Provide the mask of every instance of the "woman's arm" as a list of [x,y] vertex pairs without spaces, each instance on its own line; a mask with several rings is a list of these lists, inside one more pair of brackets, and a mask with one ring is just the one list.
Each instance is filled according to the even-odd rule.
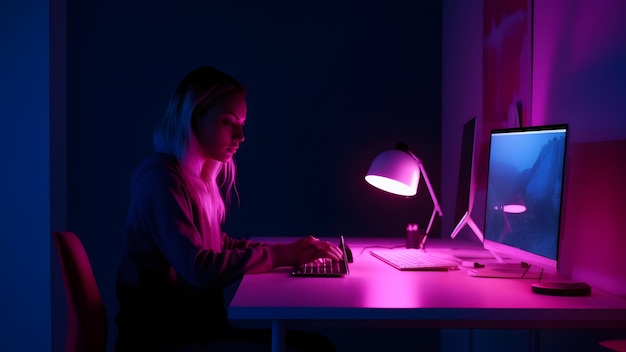
[[[210,233],[208,219],[199,218],[200,213],[181,177],[166,168],[153,168],[140,176],[134,184],[132,191],[131,214],[135,214],[136,218],[134,226],[142,227],[139,232],[147,233],[159,252],[176,273],[194,286],[203,287],[214,285],[227,285],[239,279],[244,273],[265,272],[279,266],[295,264],[287,245],[261,245],[245,246],[246,241],[228,240],[228,245],[222,245],[222,233]],[[199,226],[206,231],[201,234]]]
[[222,240],[224,249],[229,249],[253,247],[266,246],[269,244],[263,242],[244,239],[237,239],[230,236],[224,232],[222,232]]

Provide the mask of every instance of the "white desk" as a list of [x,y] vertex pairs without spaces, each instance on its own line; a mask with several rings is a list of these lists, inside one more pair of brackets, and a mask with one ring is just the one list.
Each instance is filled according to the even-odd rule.
[[[343,278],[296,278],[289,275],[291,268],[281,268],[271,273],[246,275],[243,279],[228,308],[229,319],[240,320],[271,322],[273,329],[273,351],[283,350],[283,329],[287,326],[315,325],[320,326],[336,325],[391,326],[452,329],[499,328],[532,329],[553,328],[565,329],[574,328],[599,328],[616,329],[626,327],[626,300],[595,290],[587,297],[561,297],[532,294],[530,284],[537,280],[520,279],[478,278],[467,275],[467,269],[444,272],[412,272],[400,271],[371,256],[368,250],[361,252],[364,247],[373,245],[394,246],[404,244],[402,239],[345,238],[352,251],[355,259],[350,266],[350,275]],[[429,245],[434,248],[442,244],[458,247],[462,242],[437,239],[429,239]],[[278,238],[266,238],[260,240],[288,242],[292,239]],[[543,281],[549,281],[551,277],[545,275]]]

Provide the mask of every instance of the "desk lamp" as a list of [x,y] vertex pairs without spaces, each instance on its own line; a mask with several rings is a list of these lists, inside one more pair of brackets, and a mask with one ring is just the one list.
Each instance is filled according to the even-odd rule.
[[429,223],[424,236],[420,244],[420,248],[424,248],[424,244],[431,228],[436,214],[442,217],[442,212],[427,175],[423,163],[410,150],[407,144],[400,142],[393,149],[385,151],[378,155],[372,162],[365,178],[368,183],[380,189],[394,194],[406,196],[411,196],[416,195],[421,173],[429,191],[434,207]]

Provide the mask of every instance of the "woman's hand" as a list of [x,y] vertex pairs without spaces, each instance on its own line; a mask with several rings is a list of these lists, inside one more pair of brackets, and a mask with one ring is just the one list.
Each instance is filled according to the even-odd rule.
[[327,241],[321,241],[313,236],[307,236],[294,242],[289,245],[293,253],[298,265],[310,262],[320,258],[329,258],[333,260],[338,261],[342,259],[343,255],[342,251],[335,245]]

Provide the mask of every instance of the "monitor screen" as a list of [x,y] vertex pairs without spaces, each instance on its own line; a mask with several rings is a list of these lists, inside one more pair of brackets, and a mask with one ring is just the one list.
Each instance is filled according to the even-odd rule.
[[564,178],[568,125],[557,125],[495,130],[491,132],[490,140],[484,234],[484,247],[492,251],[553,272],[557,271],[558,250],[562,208],[563,182]]

